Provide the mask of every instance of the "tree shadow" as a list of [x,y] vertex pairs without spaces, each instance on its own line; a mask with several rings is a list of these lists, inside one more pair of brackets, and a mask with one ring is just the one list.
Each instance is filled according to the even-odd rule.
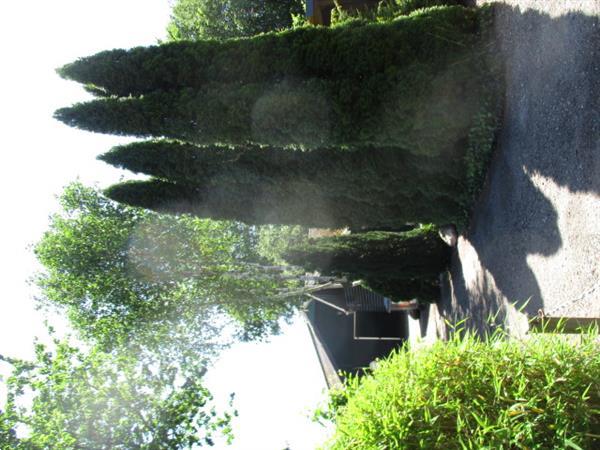
[[528,257],[535,255],[548,256],[556,254],[563,245],[556,207],[544,192],[544,183],[553,183],[572,192],[600,194],[600,17],[571,12],[556,18],[532,9],[525,11],[505,5],[495,5],[495,35],[499,46],[498,57],[502,57],[506,90],[503,122],[485,188],[474,210],[469,228],[459,249],[453,255],[450,274],[440,306],[443,315],[454,320],[469,317],[474,319],[469,327],[482,331],[491,328],[484,322],[493,315],[498,323],[503,322],[508,300],[532,316],[545,306],[538,281],[528,262]]
[[419,307],[419,320],[420,338],[425,338],[426,337],[429,324],[430,316],[430,310],[431,304],[426,304]]
[[501,142],[515,163],[521,164],[529,173],[542,175],[567,188],[572,192],[589,192],[600,193],[600,16],[587,16],[579,12],[572,12],[556,17],[532,10],[525,11],[504,5],[497,5],[495,12],[495,33],[504,65],[506,89],[506,101]]

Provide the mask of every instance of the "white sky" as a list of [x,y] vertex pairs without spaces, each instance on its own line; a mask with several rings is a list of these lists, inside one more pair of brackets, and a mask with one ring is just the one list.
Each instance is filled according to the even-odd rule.
[[[96,156],[125,139],[70,129],[51,118],[56,109],[87,98],[80,86],[62,80],[55,74],[54,69],[77,58],[110,48],[152,44],[163,37],[169,14],[168,0],[33,0],[27,1],[3,0],[0,6],[0,178],[0,195],[2,218],[0,225],[0,248],[4,257],[0,260],[2,291],[0,298],[0,353],[25,358],[33,356],[33,336],[43,333],[42,318],[34,311],[32,298],[34,291],[26,282],[38,268],[30,248],[47,228],[49,214],[58,209],[55,198],[65,185],[79,177],[85,183],[106,186],[117,180],[123,173],[95,160]],[[257,450],[282,450],[287,444],[293,449],[312,449],[323,440],[324,430],[306,418],[322,397],[325,386],[306,328],[300,320],[268,344],[241,344],[225,353],[208,376],[208,386],[219,397],[233,391],[237,393],[236,406],[240,413],[234,431],[237,437],[232,449]]]

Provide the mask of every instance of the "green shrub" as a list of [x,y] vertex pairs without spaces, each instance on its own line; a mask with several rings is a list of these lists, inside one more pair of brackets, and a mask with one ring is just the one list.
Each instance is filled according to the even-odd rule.
[[327,146],[395,146],[401,151],[431,156],[452,152],[458,146],[463,145],[475,115],[481,108],[479,81],[471,63],[457,64],[441,73],[431,74],[422,72],[422,67],[412,67],[390,83],[382,73],[374,74],[358,84],[347,80],[327,81],[319,79],[271,84],[213,84],[200,90],[186,89],[174,92],[156,91],[140,97],[121,98],[111,97],[78,104],[57,110],[54,117],[69,125],[90,131],[144,137],[167,137],[200,144],[220,144],[241,145],[246,143],[313,148]]
[[363,280],[369,286],[382,294],[397,300],[405,300],[415,298],[427,301],[437,301],[439,297],[439,287],[438,282],[439,274],[448,267],[451,249],[439,238],[437,230],[434,226],[426,226],[406,232],[370,232],[321,238],[296,246],[292,246],[283,256],[289,263],[301,266],[310,271],[318,271],[324,274],[345,277],[351,280]]
[[395,10],[395,15],[408,15],[420,9],[429,8],[437,6],[462,5],[469,3],[469,0],[391,0],[382,2],[383,7],[387,4],[391,9]]
[[345,450],[414,449],[591,449],[600,445],[600,350],[597,331],[583,336],[582,343],[578,345],[554,335],[536,335],[525,341],[505,340],[499,332],[486,342],[468,334],[461,339],[458,334],[449,342],[437,342],[430,347],[415,349],[405,348],[383,361],[379,361],[373,373],[360,379],[350,379],[345,392],[335,394],[335,403],[329,413],[336,425],[335,435],[324,448]]
[[[145,181],[131,181],[111,186],[105,192],[106,196],[118,202],[163,213],[176,214],[191,214],[199,217],[220,220],[233,220],[252,225],[274,224],[279,225],[296,225],[321,228],[340,228],[344,226],[378,228],[405,224],[400,215],[386,217],[381,208],[375,205],[366,205],[362,202],[348,198],[341,198],[339,202],[325,194],[313,184],[289,185],[290,190],[279,189],[276,185],[264,188],[260,184],[246,185],[222,183],[214,184],[210,183],[190,185],[154,179]],[[373,218],[368,216],[368,211],[374,211],[379,215]],[[401,210],[401,201],[397,208]]]
[[[167,137],[206,146],[204,152],[227,145],[243,148],[269,144],[282,150],[311,149],[311,154],[291,153],[284,181],[272,175],[282,173],[280,158],[254,173],[259,164],[244,167],[219,165],[218,176],[207,174],[206,165],[187,164],[188,150],[177,152],[184,160],[153,164],[136,156],[125,162],[172,184],[150,183],[146,188],[127,186],[129,201],[152,205],[177,213],[182,208],[205,217],[212,212],[223,218],[239,218],[247,223],[300,224],[308,226],[367,228],[398,227],[408,223],[463,223],[466,191],[472,192],[470,179],[480,180],[490,142],[488,134],[476,133],[489,110],[487,47],[488,12],[457,7],[432,8],[382,24],[348,24],[333,29],[305,28],[230,42],[174,43],[156,47],[104,52],[63,67],[61,74],[88,84],[87,88],[102,98],[56,111],[56,117],[70,125],[93,131],[145,137]],[[169,201],[158,201],[156,188],[169,193]],[[299,166],[310,176],[291,175]],[[250,190],[239,195],[234,187]],[[245,202],[251,194],[260,199]]]

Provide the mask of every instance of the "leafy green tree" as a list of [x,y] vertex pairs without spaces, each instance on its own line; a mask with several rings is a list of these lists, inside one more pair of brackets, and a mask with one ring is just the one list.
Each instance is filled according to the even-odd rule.
[[267,225],[260,227],[259,231],[257,251],[260,255],[273,262],[279,264],[285,264],[283,257],[284,252],[291,246],[300,244],[304,242],[308,239],[308,231],[305,227],[297,226],[287,226]]
[[[32,362],[16,360],[0,356],[0,360],[12,365],[12,373],[6,382],[7,398],[0,412],[0,447],[4,449],[27,450],[58,449],[65,450],[88,449],[106,450],[121,449],[189,449],[213,444],[213,435],[224,433],[230,436],[230,412],[220,417],[211,405],[211,393],[200,384],[204,368],[189,371],[190,365],[183,370],[172,366],[150,366],[141,364],[130,354],[111,355],[94,348],[85,353],[65,341],[57,342],[54,352],[41,344],[36,344],[36,359]],[[26,398],[32,398],[30,407],[26,407]]]
[[317,270],[324,274],[345,277],[351,280],[362,280],[377,291],[399,301],[415,298],[428,301],[437,301],[439,297],[439,274],[449,266],[450,248],[440,239],[436,228],[432,226],[425,226],[405,232],[370,232],[321,238],[289,248],[283,257],[290,263],[304,266],[309,271]]
[[167,29],[170,40],[226,39],[252,36],[261,33],[289,28],[292,24],[293,16],[303,14],[304,10],[301,0],[177,0],[173,7],[171,19]]
[[75,183],[66,188],[61,198],[62,212],[52,217],[50,228],[34,249],[45,270],[37,279],[44,303],[65,309],[72,324],[83,336],[107,350],[127,346],[148,357],[176,361],[209,358],[220,349],[223,341],[219,336],[224,329],[235,328],[239,336],[246,339],[259,338],[277,330],[279,318],[290,316],[294,309],[294,299],[276,300],[280,290],[292,283],[280,272],[264,272],[254,249],[256,239],[252,230],[238,223],[217,222],[186,217],[162,216],[145,211],[115,204],[101,195],[97,190]]
[[[239,220],[250,224],[271,223],[325,227],[399,227],[406,223],[450,223],[459,221],[461,212],[459,201],[463,187],[461,182],[464,172],[462,160],[444,160],[401,154],[394,148],[362,148],[351,151],[328,148],[303,151],[275,147],[241,146],[237,147],[211,146],[198,146],[162,140],[135,143],[116,147],[99,158],[118,167],[150,175],[162,180],[193,186],[187,189],[157,181],[122,185],[108,190],[108,194],[116,200],[144,207],[171,212],[191,212],[202,217],[217,217]],[[181,191],[178,202],[176,189]]]

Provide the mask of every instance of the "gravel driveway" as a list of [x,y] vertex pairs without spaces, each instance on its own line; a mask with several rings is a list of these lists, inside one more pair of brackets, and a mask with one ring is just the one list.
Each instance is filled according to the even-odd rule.
[[[469,231],[460,237],[439,309],[443,317],[453,320],[471,317],[471,325],[481,331],[489,314],[498,313],[497,321],[502,322],[515,334],[527,331],[526,315],[535,315],[541,308],[550,316],[600,317],[600,0],[508,0],[497,5],[495,31],[501,50],[497,56],[505,61],[506,95],[503,126],[484,192],[475,210]],[[522,313],[516,312],[530,299]]]

